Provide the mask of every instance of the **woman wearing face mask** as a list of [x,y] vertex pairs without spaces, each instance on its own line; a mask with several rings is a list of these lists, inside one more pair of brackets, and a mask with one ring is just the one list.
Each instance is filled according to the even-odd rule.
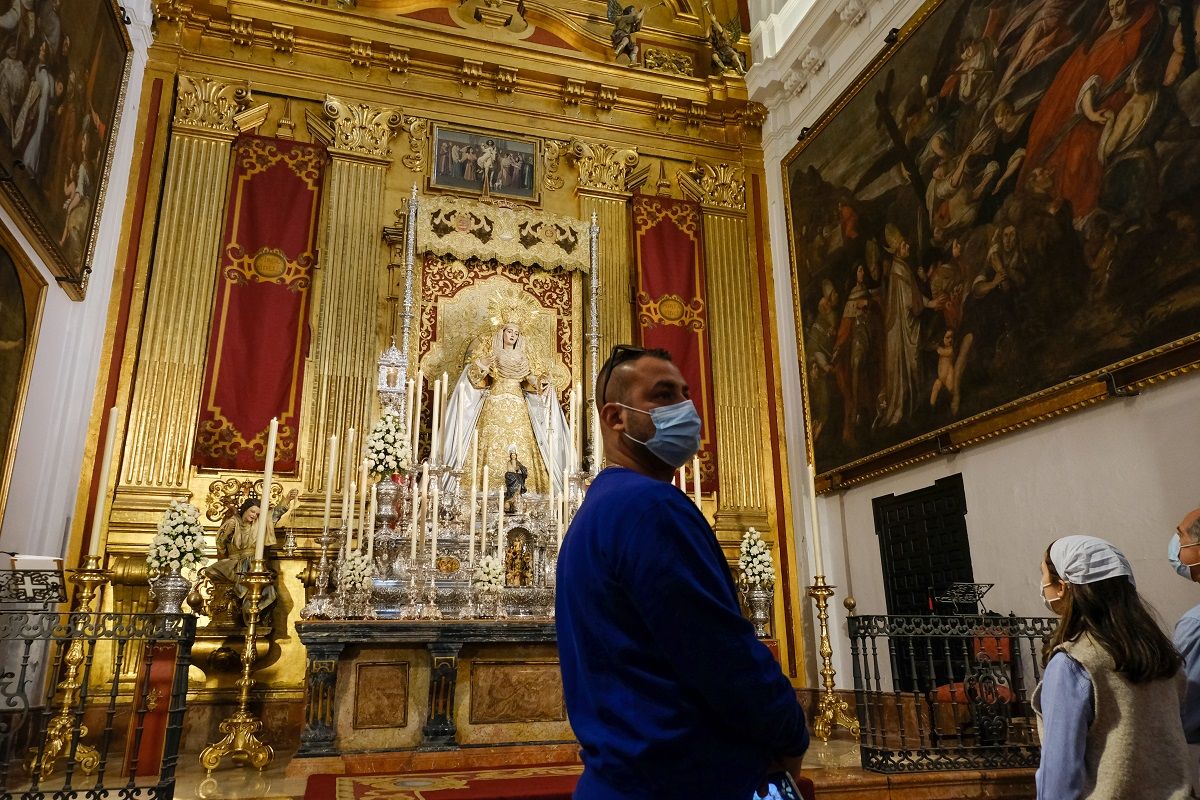
[[1041,563],[1041,599],[1061,620],[1042,650],[1046,673],[1032,695],[1043,746],[1037,777],[1037,800],[1120,800],[1182,800],[1191,797],[1188,753],[1177,711],[1184,688],[1180,657],[1137,592],[1128,560],[1112,544],[1092,536],[1068,536],[1053,542]]

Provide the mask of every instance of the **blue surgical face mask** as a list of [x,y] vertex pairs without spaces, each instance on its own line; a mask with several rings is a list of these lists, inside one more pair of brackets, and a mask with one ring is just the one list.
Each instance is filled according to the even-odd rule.
[[655,427],[655,434],[645,442],[625,434],[627,438],[644,446],[654,455],[675,470],[687,463],[700,449],[702,422],[691,399],[676,404],[658,407],[647,411],[620,403],[623,408],[649,415]]
[[1183,563],[1181,557],[1181,542],[1178,532],[1172,536],[1169,543],[1168,550],[1168,561],[1176,572],[1182,577],[1192,581],[1191,567],[1196,565]]

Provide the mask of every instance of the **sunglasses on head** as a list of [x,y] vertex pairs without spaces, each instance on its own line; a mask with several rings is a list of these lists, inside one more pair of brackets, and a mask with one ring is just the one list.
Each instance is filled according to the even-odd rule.
[[612,350],[608,359],[603,382],[600,393],[600,405],[603,406],[607,401],[607,387],[613,371],[622,363],[633,360],[647,352],[645,348],[628,345],[615,345]]

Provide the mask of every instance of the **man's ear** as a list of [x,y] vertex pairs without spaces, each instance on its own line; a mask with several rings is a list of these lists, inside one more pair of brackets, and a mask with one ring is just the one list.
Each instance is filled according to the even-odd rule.
[[623,420],[622,409],[618,404],[609,402],[599,409],[600,418],[603,425],[618,431],[624,431],[625,425]]

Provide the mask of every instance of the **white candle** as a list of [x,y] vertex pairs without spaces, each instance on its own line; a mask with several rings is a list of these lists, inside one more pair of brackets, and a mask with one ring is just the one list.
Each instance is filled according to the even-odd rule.
[[331,512],[332,494],[333,485],[336,474],[336,468],[338,444],[337,435],[335,434],[330,437],[325,476],[326,488],[323,515],[323,533],[328,531]]
[[405,416],[404,422],[405,426],[405,431],[411,440],[413,413],[414,411],[415,381],[410,377],[407,382]]
[[577,382],[575,385],[576,423],[574,433],[574,445],[576,452],[577,463],[574,465],[577,470],[582,468],[583,448],[583,434],[584,422],[582,418],[584,406],[584,397],[581,384]]
[[414,480],[409,528],[410,534],[410,565],[415,566],[418,536],[419,515],[421,499],[421,492],[420,485]]
[[489,465],[485,463],[482,472],[482,505],[481,534],[480,550],[481,556],[486,554],[487,540],[487,529],[489,486]]
[[440,381],[435,381],[433,394],[432,423],[429,460],[435,464],[440,463],[440,441],[439,436],[441,416],[441,397],[442,385]]
[[367,460],[365,459],[361,462],[360,471],[360,479],[357,498],[359,503],[359,507],[357,519],[358,523],[358,529],[355,544],[355,552],[361,552],[363,548],[364,531],[363,527],[367,518],[367,505],[370,485]]
[[476,531],[476,506],[478,483],[478,479],[476,474],[477,458],[478,432],[474,431],[472,435],[470,462],[471,481],[470,485],[469,522],[469,545],[468,564],[474,566],[475,535]]
[[347,556],[353,551],[351,547],[355,523],[355,511],[356,505],[357,485],[355,481],[351,480],[349,484],[350,500],[350,504],[349,517],[347,522],[346,535],[344,543],[344,551]]
[[272,485],[273,465],[278,424],[277,418],[273,417],[269,426],[267,446],[265,457],[265,468],[263,482],[263,493],[260,503],[260,513],[258,530],[255,547],[255,561],[262,561],[264,552],[266,529],[270,512],[270,494]]
[[352,501],[349,491],[352,475],[352,467],[355,444],[355,430],[352,426],[348,431],[345,453],[343,459],[342,504],[341,521],[344,525],[349,523],[349,505]]
[[418,463],[418,452],[419,436],[421,424],[423,400],[423,386],[424,380],[423,371],[418,370],[415,387],[414,396],[415,413],[414,422],[411,432],[412,440],[412,444],[413,464]]
[[702,507],[701,491],[700,461],[698,456],[694,456],[692,463],[692,476],[694,500],[698,508]]
[[437,560],[437,547],[439,524],[439,486],[437,481],[435,481],[431,491],[431,528],[430,551],[430,562],[431,568],[436,570]]
[[808,467],[809,475],[809,500],[811,524],[811,535],[813,543],[815,574],[824,576],[824,571],[818,517],[818,512],[816,500],[815,467],[811,463]]
[[446,423],[446,415],[449,399],[449,381],[447,372],[443,372],[441,380],[442,385],[441,396],[441,417],[444,426]]
[[499,493],[497,524],[497,554],[501,563],[502,569],[504,569],[505,531],[504,515],[505,517],[504,496],[503,485]]
[[109,411],[105,440],[101,458],[96,463],[94,469],[99,470],[101,478],[98,482],[93,505],[93,515],[92,526],[90,534],[89,555],[101,555],[100,544],[101,533],[106,514],[104,501],[107,494],[107,487],[118,419],[118,408],[114,406]]
[[367,556],[369,563],[373,555],[373,546],[377,507],[377,492],[378,484],[372,486],[371,497],[369,503],[368,521],[367,530]]
[[568,507],[570,494],[570,481],[569,470],[564,468],[562,476],[562,485],[563,489],[560,506],[560,517],[564,525],[567,520]]
[[[569,404],[568,419],[568,432],[570,444],[572,451],[572,460],[574,463],[576,447],[577,407],[577,393],[574,387],[568,397]],[[576,465],[572,463],[570,468],[574,469]]]

